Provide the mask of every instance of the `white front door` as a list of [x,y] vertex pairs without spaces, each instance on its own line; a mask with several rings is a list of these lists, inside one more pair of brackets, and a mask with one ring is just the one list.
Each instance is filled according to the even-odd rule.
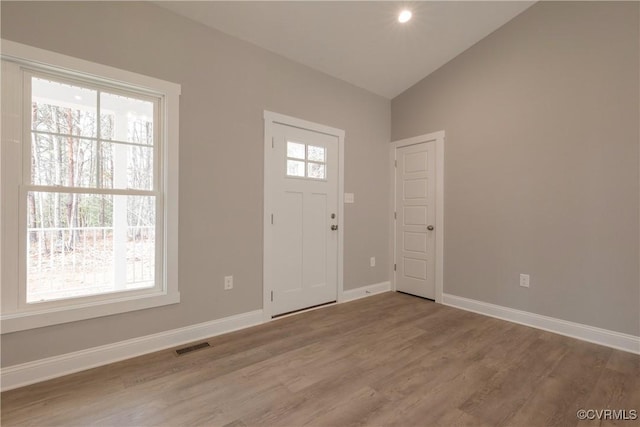
[[400,147],[396,151],[396,251],[396,290],[431,299],[436,299],[435,283],[436,227],[435,193],[436,189],[435,160],[435,141]]
[[269,167],[272,183],[271,258],[271,316],[277,315],[335,301],[337,297],[338,257],[338,149],[338,137],[274,122],[271,128],[272,144]]

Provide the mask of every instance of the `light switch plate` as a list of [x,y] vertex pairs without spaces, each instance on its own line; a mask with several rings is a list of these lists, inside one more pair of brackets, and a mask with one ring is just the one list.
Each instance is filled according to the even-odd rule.
[[344,193],[344,203],[355,203],[354,197],[354,193]]

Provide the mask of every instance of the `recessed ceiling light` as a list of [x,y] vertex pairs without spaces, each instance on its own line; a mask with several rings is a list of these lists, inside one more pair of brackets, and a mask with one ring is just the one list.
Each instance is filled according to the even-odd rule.
[[401,11],[398,17],[398,21],[401,23],[405,23],[409,21],[410,20],[412,16],[412,12],[409,10],[406,9]]

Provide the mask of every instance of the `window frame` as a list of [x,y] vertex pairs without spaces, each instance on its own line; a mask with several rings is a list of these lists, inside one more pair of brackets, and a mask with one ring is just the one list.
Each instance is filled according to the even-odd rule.
[[[181,300],[178,285],[178,130],[180,85],[169,82],[1,39],[0,58],[2,62],[3,72],[2,163],[0,170],[0,185],[2,189],[2,207],[0,214],[0,275],[2,282],[1,333],[6,333],[177,303]],[[152,190],[143,190],[141,195],[152,195],[156,197],[155,283],[151,288],[117,291],[95,295],[32,303],[26,303],[27,231],[27,196],[30,191],[76,192],[80,193],[133,195],[138,190],[73,187],[59,187],[31,184],[31,152],[32,136],[30,106],[32,77],[42,77],[112,93],[154,100],[156,108],[154,114],[154,173]],[[8,86],[11,81],[18,83],[16,87]]]
[[[97,82],[74,79],[56,74],[45,72],[22,65],[21,70],[23,93],[23,115],[22,174],[20,196],[19,217],[20,225],[19,254],[27,254],[28,229],[26,206],[29,192],[41,192],[67,194],[69,193],[102,195],[155,196],[156,222],[154,266],[154,287],[107,292],[91,295],[36,302],[27,302],[27,260],[25,256],[19,259],[18,290],[18,310],[28,312],[49,308],[67,307],[72,299],[84,303],[97,302],[121,297],[139,295],[163,291],[162,283],[155,278],[162,278],[162,253],[163,233],[158,233],[162,228],[164,216],[162,205],[163,184],[161,178],[163,172],[160,167],[162,156],[163,136],[160,130],[164,124],[160,114],[162,101],[158,95],[122,89],[118,87]],[[91,187],[37,184],[31,182],[32,172],[32,138],[34,134],[31,116],[31,105],[33,101],[32,84],[33,78],[44,79],[96,91],[96,105],[100,104],[99,96],[103,93],[114,94],[154,102],[154,144],[148,147],[153,149],[153,185],[151,190],[111,188],[100,186]],[[101,139],[99,122],[97,122],[96,137],[71,136],[79,140],[93,140],[97,143],[102,142],[129,145],[124,141]],[[99,107],[95,112],[100,113]]]
[[[328,147],[318,145],[314,145],[293,141],[286,140],[285,153],[285,167],[284,165],[285,177],[288,179],[300,179],[318,182],[327,182],[326,169],[328,166]],[[296,161],[304,164],[304,176],[296,175],[290,175],[288,172],[288,165],[289,161]],[[289,157],[288,153],[288,144],[304,145],[304,158]],[[324,176],[320,178],[313,177],[308,174],[310,164],[314,164],[324,166],[325,168]],[[311,146],[323,149],[324,157],[324,161],[312,160],[309,159],[309,147]]]

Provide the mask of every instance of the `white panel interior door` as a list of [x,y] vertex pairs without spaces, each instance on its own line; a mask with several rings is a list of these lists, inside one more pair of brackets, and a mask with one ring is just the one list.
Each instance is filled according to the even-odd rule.
[[338,219],[338,137],[295,127],[273,123],[273,144],[271,161],[272,179],[274,185],[272,233],[272,303],[271,312],[272,316],[335,301],[337,297]]
[[396,252],[396,290],[435,300],[435,226],[436,211],[435,206],[435,142],[431,142],[401,147],[396,150]]

